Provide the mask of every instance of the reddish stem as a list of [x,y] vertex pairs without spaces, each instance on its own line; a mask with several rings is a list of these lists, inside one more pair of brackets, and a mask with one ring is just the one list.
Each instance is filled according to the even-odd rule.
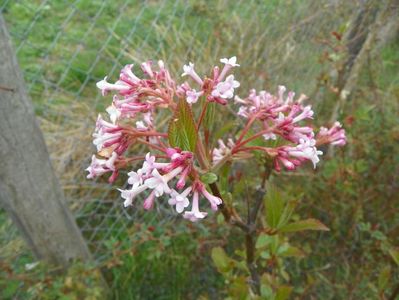
[[257,133],[251,137],[247,139],[240,142],[241,143],[236,143],[235,147],[239,147],[238,148],[247,143],[263,135],[263,134],[273,132],[274,128],[268,128],[270,129],[263,130]]
[[205,115],[207,108],[209,102],[207,100],[203,106],[202,111],[203,112],[201,112],[197,127],[197,131],[199,132],[200,127],[205,116]]
[[254,121],[256,120],[257,114],[254,114],[248,121],[241,133],[238,139],[237,138],[237,143],[238,145],[247,133]]

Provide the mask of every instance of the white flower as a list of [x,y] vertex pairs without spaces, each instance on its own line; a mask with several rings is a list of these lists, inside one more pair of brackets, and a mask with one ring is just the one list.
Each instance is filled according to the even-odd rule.
[[143,166],[141,170],[147,175],[151,173],[153,169],[159,169],[165,167],[169,165],[169,163],[159,163],[154,161],[156,160],[155,156],[151,156],[150,152],[148,152],[145,157],[145,162],[144,160]]
[[190,90],[187,90],[186,93],[186,99],[188,103],[192,104],[197,102],[200,96],[202,96],[203,92],[203,91],[198,92],[194,89]]
[[284,98],[284,94],[286,90],[286,87],[282,85],[279,85],[278,88],[278,100],[281,105],[284,101],[283,96]]
[[231,68],[240,66],[240,65],[236,63],[237,59],[236,56],[234,56],[230,58],[224,58],[220,59],[220,62],[224,63],[225,65],[219,76],[217,80],[219,81],[223,80],[228,72],[229,72]]
[[289,155],[292,156],[300,158],[304,158],[309,160],[312,161],[314,168],[316,168],[316,165],[320,160],[318,156],[323,154],[323,152],[318,150],[315,146],[316,142],[314,139],[307,139],[309,140],[300,139],[300,143],[298,146],[294,147],[289,147],[292,148],[288,150]]
[[248,118],[249,114],[248,112],[248,108],[244,106],[241,106],[238,111],[237,114],[239,116],[246,118]]
[[192,206],[192,210],[190,211],[186,211],[183,216],[184,218],[189,220],[193,222],[195,222],[206,217],[207,215],[207,213],[205,212],[201,212],[199,209],[199,196],[197,191],[195,191],[193,197]]
[[163,61],[161,60],[159,60],[158,63],[158,65],[160,69],[164,69],[165,67],[165,65]]
[[165,193],[170,194],[171,190],[168,185],[168,182],[179,174],[184,169],[181,167],[179,167],[164,175],[160,175],[160,174],[157,169],[155,169],[151,172],[152,177],[145,180],[145,185],[147,185],[150,189],[154,189],[155,191],[155,195],[158,197],[164,194]]
[[137,130],[141,131],[145,131],[149,129],[148,128],[147,125],[146,127],[143,121],[136,121],[136,126]]
[[93,144],[97,147],[97,151],[101,151],[104,147],[104,144],[110,144],[110,145],[117,142],[120,138],[122,134],[121,132],[110,133],[106,133],[97,132],[93,133],[94,141],[93,139]]
[[184,209],[184,208],[188,207],[190,203],[187,197],[191,191],[192,189],[191,187],[187,187],[180,195],[176,190],[172,190],[171,194],[171,198],[167,201],[170,205],[174,205],[176,206],[176,210],[178,213],[182,213]]
[[265,140],[271,140],[269,139],[273,140],[276,140],[277,138],[277,137],[274,133],[270,132],[272,133],[266,133],[261,136],[263,136]]
[[111,156],[107,160],[105,159],[99,159],[94,155],[92,156],[92,160],[90,166],[85,170],[89,172],[87,176],[88,180],[95,177],[100,176],[110,171],[115,171],[115,167],[114,164],[118,156],[116,152],[112,152]]
[[125,91],[130,89],[130,86],[124,82],[119,80],[114,84],[107,82],[107,75],[104,79],[98,82],[97,82],[96,86],[102,91],[102,95],[105,96],[108,91],[112,90],[121,91]]
[[195,72],[194,68],[194,64],[190,62],[189,61],[189,65],[184,65],[183,67],[183,71],[184,71],[181,76],[187,76],[187,75],[193,78],[196,82],[202,86],[203,82],[202,80],[196,72]]
[[143,114],[143,119],[145,123],[149,126],[153,126],[153,120],[151,111],[148,112]]
[[137,172],[133,171],[132,171],[127,174],[129,177],[127,182],[133,186],[137,186],[136,187],[142,184],[143,184],[143,173],[142,169],[139,169]]
[[107,108],[106,111],[109,115],[110,119],[114,125],[121,115],[121,113],[113,104]]
[[194,71],[195,73],[194,68],[194,64],[190,62],[189,63],[188,65],[184,65],[183,67],[183,71],[184,71],[181,76],[183,77],[186,76],[191,76]]
[[124,190],[118,189],[121,193],[121,197],[125,199],[124,204],[125,207],[132,205],[133,199],[139,194],[144,191],[148,188],[146,185],[141,185],[139,186],[133,186],[132,189],[128,190]]
[[218,83],[212,92],[212,96],[217,97],[219,97],[225,99],[229,99],[233,97],[234,95],[234,89],[240,86],[240,84],[238,81],[234,80],[234,75],[229,75],[224,82],[222,82]]
[[236,56],[234,56],[232,57],[228,59],[229,58],[224,58],[220,59],[220,62],[225,64],[227,65],[231,65],[229,66],[234,67],[241,66],[235,62],[237,62],[237,60]]

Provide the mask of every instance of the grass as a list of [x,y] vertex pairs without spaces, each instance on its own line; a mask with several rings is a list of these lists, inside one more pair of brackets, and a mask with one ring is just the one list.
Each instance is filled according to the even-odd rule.
[[[345,1],[333,8],[322,2],[253,0],[249,1],[106,1],[94,0],[58,1],[21,0],[5,2],[3,13],[9,26],[21,67],[52,157],[53,163],[78,222],[109,282],[115,299],[197,299],[201,294],[213,299],[222,298],[224,281],[209,262],[209,246],[241,242],[215,226],[212,219],[194,228],[170,218],[168,214],[128,212],[133,221],[123,213],[117,193],[103,182],[90,182],[84,179],[84,170],[92,151],[91,134],[96,115],[108,105],[109,99],[100,98],[94,83],[108,74],[114,80],[120,67],[129,62],[137,63],[149,59],[164,59],[177,78],[184,63],[193,60],[201,73],[208,72],[211,66],[222,57],[237,55],[241,66],[236,75],[243,84],[239,93],[244,96],[248,87],[275,89],[277,84],[284,84],[299,93],[313,94],[318,83],[318,75],[331,72],[331,65],[319,62],[327,48],[319,41],[330,38],[330,32],[346,26],[356,6]],[[397,196],[398,144],[397,102],[399,95],[398,40],[382,49],[363,71],[356,93],[346,105],[341,119],[349,132],[350,146],[336,154],[336,158],[327,158],[319,173],[304,173],[299,176],[289,176],[279,183],[293,195],[303,194],[302,214],[317,217],[331,227],[331,234],[296,236],[297,244],[314,250],[311,256],[299,262],[288,262],[296,294],[321,299],[373,299],[378,297],[378,275],[385,266],[392,266],[392,282],[398,281],[398,271],[381,246],[387,241],[397,246],[399,233]],[[33,292],[16,296],[20,298],[35,295],[39,298],[62,291],[72,299],[83,290],[77,287],[83,268],[91,280],[83,282],[88,289],[86,296],[98,295],[95,273],[91,267],[75,267],[67,277],[49,277],[45,270],[28,275],[29,281],[20,281],[14,276],[25,272],[25,264],[34,261],[5,214],[0,214],[1,263],[6,262],[13,271],[11,275],[7,273],[0,285],[12,287],[3,298],[11,298],[18,289],[34,287]],[[324,87],[317,94],[317,109],[327,120],[330,112],[323,109],[333,100]]]

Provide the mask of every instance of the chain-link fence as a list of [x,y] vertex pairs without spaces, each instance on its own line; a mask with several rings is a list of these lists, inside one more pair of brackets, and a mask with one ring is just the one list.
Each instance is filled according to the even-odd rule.
[[[195,62],[200,72],[206,72],[222,57],[237,55],[241,66],[236,76],[250,86],[274,90],[278,83],[307,94],[312,94],[316,86],[316,79],[320,71],[319,60],[323,52],[323,39],[330,36],[330,31],[334,28],[339,31],[346,26],[350,16],[357,4],[350,1],[286,1],[264,1],[256,0],[234,1],[223,0],[211,1],[156,0],[148,1],[136,1],[76,0],[72,1],[26,0],[2,0],[0,10],[7,22],[21,67],[51,154],[52,160],[71,208],[94,255],[100,260],[107,254],[103,249],[104,242],[111,238],[126,234],[126,230],[132,222],[168,222],[173,216],[167,208],[160,207],[154,212],[143,215],[140,208],[124,209],[118,192],[103,181],[93,182],[85,178],[85,169],[94,150],[91,144],[91,137],[97,113],[103,111],[111,99],[101,97],[94,84],[106,75],[115,80],[121,67],[132,62],[137,64],[148,59],[163,59],[176,77],[180,76],[181,66],[189,61]],[[248,86],[242,85],[239,94],[245,94]]]

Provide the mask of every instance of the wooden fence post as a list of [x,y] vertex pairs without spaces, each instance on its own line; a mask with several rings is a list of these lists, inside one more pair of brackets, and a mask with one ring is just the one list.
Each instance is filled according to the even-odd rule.
[[78,258],[85,260],[90,259],[90,253],[77,225],[66,204],[63,193],[52,167],[47,149],[41,132],[36,120],[32,104],[26,90],[22,74],[20,70],[4,20],[0,12],[0,203],[9,214],[37,257],[64,267],[73,259]]

